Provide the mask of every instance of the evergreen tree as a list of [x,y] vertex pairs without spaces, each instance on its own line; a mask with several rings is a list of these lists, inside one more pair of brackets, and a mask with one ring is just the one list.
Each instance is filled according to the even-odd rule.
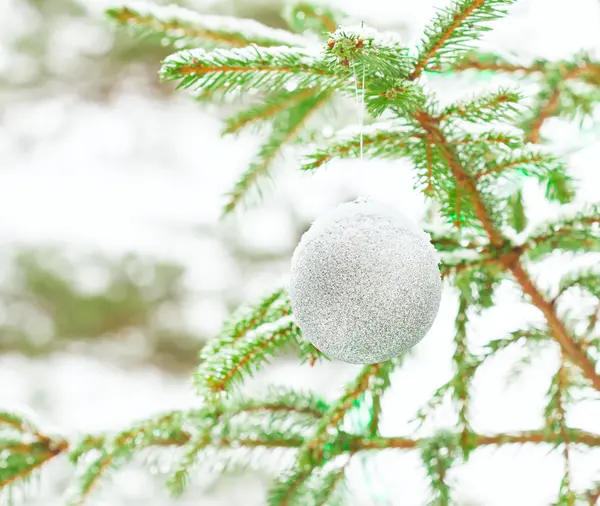
[[[423,421],[447,399],[453,400],[457,415],[456,429],[429,436],[415,434],[384,437],[378,432],[383,397],[404,357],[364,366],[333,402],[288,388],[273,388],[258,399],[240,395],[236,389],[246,378],[264,367],[279,350],[294,347],[307,367],[327,358],[303,339],[283,288],[238,311],[201,353],[194,383],[199,395],[198,409],[161,414],[116,433],[92,434],[73,439],[53,436],[21,414],[0,411],[0,487],[8,494],[65,453],[79,471],[68,496],[71,505],[83,505],[107,476],[148,448],[179,447],[179,461],[167,480],[168,488],[179,495],[193,476],[196,463],[210,460],[223,471],[228,465],[248,464],[258,453],[294,452],[293,464],[281,471],[269,493],[269,505],[348,504],[343,478],[350,459],[369,452],[419,450],[430,483],[432,504],[447,505],[453,503],[448,471],[483,447],[531,443],[557,449],[564,457],[564,477],[557,485],[557,505],[595,504],[600,494],[598,483],[584,490],[573,488],[569,459],[574,447],[600,447],[600,432],[592,433],[567,424],[566,410],[586,394],[597,400],[600,389],[598,309],[583,322],[573,318],[564,296],[575,289],[600,302],[600,272],[592,268],[573,270],[551,291],[540,288],[532,276],[532,266],[554,252],[586,253],[600,251],[600,211],[594,206],[529,228],[521,181],[532,177],[543,186],[548,200],[567,205],[574,198],[574,184],[564,163],[542,146],[541,128],[548,117],[586,118],[600,99],[600,63],[584,53],[563,61],[536,60],[527,65],[472,50],[472,43],[489,29],[490,22],[505,16],[514,0],[457,0],[451,7],[438,11],[415,51],[393,35],[359,25],[347,25],[345,13],[300,0],[285,9],[290,31],[270,28],[253,21],[197,14],[181,8],[132,5],[108,10],[108,16],[118,24],[170,44],[179,50],[162,63],[161,78],[192,90],[198,100],[220,102],[240,97],[249,102],[225,122],[228,135],[256,125],[270,125],[268,137],[230,194],[224,212],[232,212],[265,180],[284,145],[310,139],[318,145],[303,160],[301,170],[320,171],[333,158],[365,157],[411,160],[418,187],[428,198],[444,225],[428,228],[440,256],[442,277],[456,292],[459,302],[456,317],[452,376],[415,415]],[[490,358],[517,343],[524,350],[542,348],[555,350],[561,361],[548,386],[544,425],[524,432],[482,434],[473,428],[469,411],[473,375]],[[468,318],[494,306],[494,292],[505,279],[519,287],[525,300],[542,314],[545,324],[515,330],[504,338],[488,342],[483,353],[472,352],[468,338]],[[423,75],[464,71],[514,73],[539,83],[540,91],[529,108],[523,107],[520,92],[504,89],[441,106],[424,82]],[[343,95],[363,97],[368,127],[346,130],[323,144],[313,126],[325,108],[332,108]],[[364,428],[353,433],[341,427],[349,415],[368,404],[370,419]]]

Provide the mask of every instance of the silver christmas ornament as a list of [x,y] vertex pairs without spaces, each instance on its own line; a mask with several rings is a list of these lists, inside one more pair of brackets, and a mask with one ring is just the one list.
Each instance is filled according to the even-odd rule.
[[392,207],[373,201],[364,199],[341,205],[331,212],[318,218],[303,236],[292,257],[289,293],[294,316],[306,339],[327,356],[349,363],[364,364],[381,362],[397,356],[417,344],[431,328],[439,308],[442,288],[437,252],[431,243],[429,236]]

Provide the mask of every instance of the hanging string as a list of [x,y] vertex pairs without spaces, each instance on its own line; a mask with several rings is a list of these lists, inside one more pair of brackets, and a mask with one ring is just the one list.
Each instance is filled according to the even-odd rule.
[[[357,103],[358,113],[358,120],[360,132],[360,160],[363,161],[364,153],[363,133],[364,127],[364,113],[365,109],[364,105],[365,87],[365,67],[363,63],[362,70],[362,82],[359,93],[358,77],[357,77],[355,61],[353,59],[352,64],[355,86],[355,98]],[[361,21],[361,28],[364,28],[364,21]]]

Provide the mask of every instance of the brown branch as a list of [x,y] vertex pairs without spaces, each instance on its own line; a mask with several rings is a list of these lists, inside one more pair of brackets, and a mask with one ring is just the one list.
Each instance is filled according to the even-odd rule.
[[410,74],[409,79],[413,80],[419,77],[427,64],[444,45],[456,30],[460,27],[464,20],[470,16],[474,10],[482,6],[485,2],[485,0],[475,0],[472,4],[461,13],[454,15],[454,21],[439,38],[439,39],[425,54],[420,56],[419,60],[416,65],[414,70]]
[[187,65],[183,65],[177,69],[177,73],[182,76],[185,75],[202,75],[212,73],[223,73],[227,72],[238,73],[259,72],[276,73],[296,73],[304,71],[314,74],[321,75],[326,75],[326,71],[318,68],[308,67],[302,70],[298,70],[298,67],[294,67],[284,66],[275,68],[266,66],[262,66],[258,63],[253,67],[223,66],[213,66],[205,65],[196,59],[192,64]]
[[313,17],[317,19],[323,26],[328,32],[336,32],[337,26],[334,20],[322,14],[318,14],[312,6],[308,5],[299,6],[298,12],[302,12],[305,16],[308,15]]
[[[25,469],[3,480],[0,480],[0,488],[7,486],[31,475],[31,474],[57,456],[66,451],[68,447],[68,443],[62,440],[54,441],[47,437],[44,437],[44,439],[35,444],[45,451],[46,455],[36,463]],[[27,448],[19,448],[19,450],[31,450],[31,445],[22,445]],[[15,447],[8,449],[13,451]]]
[[488,175],[504,171],[522,164],[531,163],[539,163],[543,161],[543,156],[540,154],[535,154],[533,155],[526,155],[526,158],[520,158],[512,160],[509,160],[496,166],[488,168],[488,169],[477,173],[474,177],[475,180],[478,180]]
[[[464,71],[469,70],[488,71],[514,73],[515,72],[522,72],[528,74],[544,72],[546,67],[543,63],[535,63],[530,66],[520,65],[516,65],[505,62],[487,62],[479,60],[475,54],[471,56],[462,60],[452,67],[452,71]],[[442,71],[441,66],[430,67],[432,71]]]
[[284,109],[290,107],[291,105],[301,101],[311,95],[316,93],[313,88],[308,88],[290,98],[292,99],[284,99],[268,108],[263,110],[262,114],[250,117],[249,116],[239,117],[237,121],[227,126],[223,133],[232,133],[237,131],[244,127],[249,123],[270,117]]
[[[192,39],[201,39],[217,43],[224,43],[231,47],[244,47],[253,43],[241,34],[213,31],[192,26],[186,22],[182,23],[177,21],[164,21],[151,16],[143,15],[131,9],[125,7],[117,13],[113,12],[112,15],[113,19],[123,24],[144,26],[152,30],[170,35],[172,34],[179,38],[183,36]],[[271,41],[260,37],[260,42],[255,41],[264,47],[283,45],[281,41]]]
[[533,304],[541,310],[547,321],[552,334],[555,339],[570,359],[580,367],[583,373],[591,382],[595,389],[600,391],[600,376],[596,373],[594,363],[587,353],[581,349],[579,345],[568,332],[564,324],[557,315],[554,305],[544,297],[532,280],[530,276],[521,265],[520,260],[516,262],[506,265],[512,273],[514,277],[524,291],[530,298]]
[[[242,177],[244,184],[243,188],[236,186],[230,195],[230,199],[224,209],[226,213],[230,212],[235,208],[245,195],[246,189],[268,170],[269,166],[281,149],[275,149],[266,157],[262,161],[252,172],[246,172]],[[279,145],[280,147],[295,137],[299,130],[301,130],[309,118],[317,112],[320,108],[324,106],[327,101],[331,96],[333,92],[329,91],[323,93],[312,105],[309,110],[305,112],[303,118],[291,129],[290,129],[280,141]]]
[[[556,444],[556,436],[551,434],[544,430],[528,431],[513,433],[490,435],[473,434],[473,444],[477,447],[494,445],[499,446],[510,444]],[[376,437],[364,438],[356,437],[349,440],[351,451],[355,452],[365,450],[376,450],[393,448],[396,449],[415,449],[428,439],[413,439],[401,437]],[[571,441],[574,444],[582,444],[591,447],[600,447],[600,435],[595,434],[584,431],[571,429],[572,436]]]
[[430,141],[426,138],[427,165],[427,186],[425,192],[429,195],[433,193],[433,182],[432,184],[433,176],[433,166],[432,153],[432,149]]
[[541,107],[536,118],[534,120],[526,133],[524,138],[526,142],[539,143],[540,141],[540,130],[546,120],[553,115],[559,105],[560,93],[560,83],[558,83],[552,90],[548,99]]
[[477,217],[488,235],[493,246],[498,247],[504,245],[505,240],[496,229],[490,217],[489,212],[483,203],[474,182],[465,171],[452,146],[445,138],[439,126],[439,120],[422,110],[414,114],[414,118],[418,121],[421,126],[431,137],[437,145],[452,171],[457,183],[457,189],[460,185],[467,190],[467,194],[473,199],[473,206]]
[[[304,414],[313,416],[319,418],[323,416],[323,412],[310,407],[306,407],[298,409],[297,407],[280,404],[268,404],[266,403],[262,405],[246,407],[239,410],[239,413],[246,412],[253,412],[258,411],[265,410],[273,412],[286,412]],[[227,414],[234,414],[238,412],[236,411],[232,412],[226,411]]]
[[264,339],[258,346],[252,348],[251,352],[240,359],[239,362],[229,369],[225,375],[214,382],[207,382],[212,392],[216,393],[225,389],[227,384],[235,374],[239,372],[245,366],[259,353],[263,351],[276,339],[283,333],[287,333],[291,328],[287,326],[274,332],[268,339]]
[[[571,360],[579,366],[584,374],[591,382],[595,389],[600,391],[600,375],[596,373],[594,363],[587,353],[583,351],[568,332],[564,324],[557,315],[554,305],[543,296],[521,264],[518,250],[514,248],[510,254],[503,257],[502,262],[511,273],[524,292],[529,296],[533,304],[541,310],[544,315],[553,336]],[[487,234],[493,247],[503,250],[511,244],[496,228],[490,217],[489,212],[482,200],[473,178],[467,174],[461,162],[439,127],[439,121],[424,111],[419,111],[414,116],[421,126],[435,140],[452,171],[457,183],[467,190],[468,195],[472,200],[475,213]]]

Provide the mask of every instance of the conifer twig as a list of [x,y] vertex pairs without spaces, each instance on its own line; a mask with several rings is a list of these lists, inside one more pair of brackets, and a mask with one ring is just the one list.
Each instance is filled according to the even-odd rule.
[[[513,250],[513,254],[503,257],[503,264],[513,275],[516,281],[530,298],[532,302],[545,316],[552,334],[568,356],[580,367],[585,376],[589,379],[596,390],[600,390],[600,375],[595,370],[594,363],[575,341],[566,328],[564,324],[558,316],[552,303],[546,299],[533,282],[530,276],[522,266],[517,252]],[[484,203],[472,177],[466,173],[459,158],[441,131],[438,125],[439,121],[424,111],[418,111],[414,117],[428,134],[435,140],[451,169],[458,184],[463,186],[467,191],[468,197],[472,200],[475,213],[487,234],[493,247],[503,250],[507,246],[508,242],[497,229]]]

